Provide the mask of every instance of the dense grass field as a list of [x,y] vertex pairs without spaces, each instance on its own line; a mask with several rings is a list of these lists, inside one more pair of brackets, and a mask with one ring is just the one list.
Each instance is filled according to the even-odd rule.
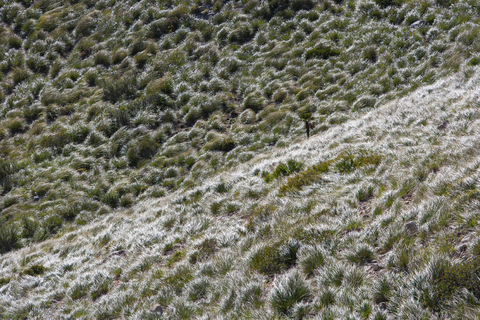
[[[475,319],[480,317],[480,171],[480,69],[480,2],[459,0],[409,0],[127,1],[0,0],[0,319]],[[306,138],[306,121],[312,129]]]

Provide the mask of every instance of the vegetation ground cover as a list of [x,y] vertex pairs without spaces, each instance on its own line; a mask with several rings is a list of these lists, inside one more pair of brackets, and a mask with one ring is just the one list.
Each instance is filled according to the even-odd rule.
[[[218,317],[229,318],[447,318],[478,317],[478,185],[478,70],[478,19],[480,7],[475,1],[219,1],[211,2],[153,1],[22,1],[0,2],[0,216],[2,224],[0,231],[0,313],[6,318],[154,318],[160,316],[148,310],[159,304],[166,318]],[[304,113],[307,109],[315,126],[312,138],[305,142]],[[426,21],[418,30],[409,26],[417,20]]]

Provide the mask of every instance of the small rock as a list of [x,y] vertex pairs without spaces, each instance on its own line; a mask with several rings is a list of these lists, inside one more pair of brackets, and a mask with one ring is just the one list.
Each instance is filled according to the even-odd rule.
[[162,315],[163,311],[163,309],[161,305],[157,305],[153,307],[150,311],[152,313],[154,313]]
[[415,22],[410,25],[410,28],[415,29],[417,29],[425,25],[425,21],[423,20],[419,20]]
[[37,195],[36,194],[33,198],[33,201],[36,202],[40,201],[41,197]]
[[373,271],[377,271],[383,268],[383,266],[382,266],[377,263],[373,263],[371,264],[371,268]]
[[459,246],[456,248],[456,251],[460,252],[464,252],[466,251],[468,247],[467,244],[463,244]]
[[405,224],[405,226],[406,230],[412,233],[414,233],[418,232],[418,225],[413,221],[411,221]]
[[445,130],[447,127],[449,123],[448,119],[447,121],[446,119],[442,124],[437,127],[438,130]]
[[382,302],[379,304],[379,308],[382,310],[386,310],[387,307],[386,302]]
[[122,250],[115,251],[110,254],[110,256],[117,255],[121,255],[125,253],[127,251],[124,249],[120,249]]
[[103,259],[102,263],[105,263],[110,258],[113,256],[118,255],[122,255],[127,251],[124,249],[120,249],[122,250],[115,251],[111,253],[105,258]]

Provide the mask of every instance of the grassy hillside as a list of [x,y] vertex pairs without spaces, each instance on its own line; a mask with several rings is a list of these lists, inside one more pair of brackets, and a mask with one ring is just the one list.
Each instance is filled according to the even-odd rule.
[[[98,319],[129,318],[316,318],[474,318],[479,316],[478,170],[478,110],[480,5],[473,1],[329,1],[295,0],[190,2],[174,1],[34,1],[0,2],[0,222],[0,313],[5,318],[75,318]],[[304,116],[311,116],[313,137],[305,142]],[[425,22],[418,30],[409,26],[420,19]],[[149,310],[159,304],[164,315]]]

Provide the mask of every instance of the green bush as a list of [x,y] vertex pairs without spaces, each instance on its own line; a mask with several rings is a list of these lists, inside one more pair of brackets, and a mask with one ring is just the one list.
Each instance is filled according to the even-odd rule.
[[111,278],[107,277],[102,274],[97,274],[94,278],[92,289],[90,293],[92,300],[96,300],[97,299],[101,296],[107,294],[110,289],[111,282]]
[[214,238],[207,238],[195,247],[198,251],[198,254],[196,258],[197,261],[203,261],[207,259],[211,256],[219,249],[219,245],[217,240]]
[[169,286],[173,289],[175,293],[180,294],[187,283],[194,279],[191,269],[187,266],[182,264],[176,267],[173,272],[168,275],[164,278],[164,283]]
[[303,164],[292,159],[288,159],[286,163],[279,163],[271,174],[265,173],[267,174],[262,174],[262,176],[266,182],[270,182],[274,179],[278,179],[284,176],[288,176],[296,172],[298,172],[302,169],[303,165]]
[[120,200],[120,205],[123,207],[129,207],[134,203],[135,199],[134,195],[130,193],[123,195]]
[[389,6],[401,6],[404,2],[404,0],[374,0],[376,4],[377,4],[381,7],[385,8]]
[[20,49],[22,46],[22,41],[19,37],[15,36],[9,36],[8,39],[8,43],[11,48]]
[[3,225],[1,226],[0,227],[0,253],[4,253],[9,251],[13,249],[17,243],[18,241],[18,233],[16,227],[13,225]]
[[47,13],[43,15],[38,19],[37,26],[36,25],[37,30],[43,30],[49,32],[50,32],[54,30],[60,25],[61,13],[62,12],[57,12],[53,13]]
[[363,166],[369,165],[378,166],[382,160],[382,156],[378,155],[369,155],[361,153],[358,155],[345,155],[341,156],[336,159],[335,168],[339,173],[345,174],[350,173]]
[[12,118],[14,119],[10,119],[5,123],[5,127],[10,131],[12,135],[15,135],[24,132],[26,128],[26,124],[24,119],[22,118]]
[[63,148],[64,147],[71,142],[71,136],[68,131],[64,128],[61,128],[54,133],[42,136],[40,140],[40,145],[43,147],[47,147],[52,149],[60,153]]
[[375,48],[370,46],[370,47],[365,48],[363,52],[363,57],[364,59],[369,61],[373,63],[375,63],[377,60],[377,52]]
[[300,246],[298,242],[290,241],[286,244],[276,243],[263,246],[253,253],[250,260],[250,267],[254,270],[267,275],[271,275],[279,273],[288,269],[295,265],[297,260],[297,254]]
[[310,10],[314,7],[315,3],[313,0],[291,0],[290,5],[291,8],[295,11],[306,10]]
[[254,111],[254,112],[258,112],[262,110],[263,109],[265,104],[265,100],[262,94],[258,90],[247,95],[244,101],[244,106],[246,109],[250,109]]
[[153,140],[148,138],[145,138],[134,144],[130,146],[127,151],[127,157],[131,165],[134,166],[138,165],[141,160],[149,159],[155,155],[160,146],[160,144]]
[[86,296],[88,294],[89,286],[88,284],[85,284],[78,282],[72,286],[70,296],[73,300],[77,300],[82,298]]
[[115,208],[119,205],[120,195],[117,193],[119,192],[112,191],[104,194],[101,198],[101,202],[106,204],[113,208]]
[[34,265],[24,271],[24,273],[31,276],[41,275],[48,269],[41,265]]
[[22,237],[27,238],[32,238],[38,230],[39,229],[39,225],[38,221],[32,218],[26,217],[28,216],[23,216],[22,218],[23,226]]
[[312,276],[315,270],[320,267],[324,264],[324,257],[322,252],[319,248],[315,247],[305,247],[301,249],[299,260],[299,264],[303,272],[308,276]]
[[321,44],[311,49],[306,51],[305,55],[305,59],[308,60],[313,58],[328,59],[331,57],[340,55],[340,50],[333,48],[330,46],[322,44]]
[[294,176],[288,179],[286,183],[281,186],[279,190],[280,194],[284,194],[290,192],[298,191],[303,187],[311,184],[320,180],[323,172],[324,173],[329,170],[329,166],[332,161],[323,162],[318,164],[311,167],[306,170],[300,172]]
[[311,295],[310,289],[308,283],[296,272],[281,277],[281,278],[275,280],[274,286],[270,298],[270,302],[273,309],[277,312],[284,315],[289,315],[292,309],[295,305],[303,300],[308,299]]
[[391,295],[393,290],[393,285],[386,277],[382,277],[381,279],[376,282],[374,286],[373,291],[374,302],[378,304],[380,303],[389,301]]
[[204,149],[206,150],[213,151],[217,151],[228,152],[232,150],[236,147],[236,144],[234,140],[230,137],[220,137],[206,144],[205,143]]
[[[48,217],[42,224],[43,229],[48,233],[52,235],[55,234],[61,229],[63,222],[61,218],[55,215]],[[35,235],[35,239],[37,237],[36,233]]]
[[9,278],[3,277],[5,278],[0,278],[0,287],[1,287],[7,284],[11,281],[11,278]]
[[102,80],[100,84],[103,89],[104,99],[113,103],[115,103],[124,99],[134,99],[137,95],[138,84],[137,83],[137,78],[134,74],[128,73],[122,76],[116,76],[112,78],[106,78]]
[[128,55],[128,52],[125,50],[118,50],[114,52],[112,58],[112,63],[114,64],[118,64],[122,62]]
[[290,0],[268,0],[268,4],[269,8],[272,13],[280,12],[288,8],[290,4]]
[[111,54],[103,49],[95,54],[94,61],[96,65],[102,65],[105,67],[109,67],[111,63]]
[[240,44],[245,43],[251,40],[255,34],[253,29],[252,28],[250,23],[242,23],[234,30],[229,34],[228,38],[230,42],[236,43]]
[[17,67],[13,69],[12,74],[12,79],[15,84],[18,84],[28,79],[30,75],[27,69]]
[[358,263],[362,263],[369,262],[373,260],[375,254],[373,250],[370,246],[363,244],[362,244],[352,250],[346,255],[346,259],[351,262]]
[[185,18],[189,11],[187,7],[181,5],[171,12],[167,17],[159,19],[154,21],[150,24],[149,29],[148,36],[155,38],[159,38],[166,34],[174,32],[180,27],[181,23]]
[[420,296],[420,301],[427,307],[437,312],[441,311],[449,301],[451,301],[457,293],[464,289],[468,290],[476,299],[480,299],[480,259],[476,256],[475,258],[457,263],[438,262],[431,265],[431,275],[432,279],[428,279],[429,283]]
[[90,16],[86,16],[79,21],[76,26],[76,33],[78,37],[84,37],[88,36],[92,33],[95,28],[95,23],[94,19]]

